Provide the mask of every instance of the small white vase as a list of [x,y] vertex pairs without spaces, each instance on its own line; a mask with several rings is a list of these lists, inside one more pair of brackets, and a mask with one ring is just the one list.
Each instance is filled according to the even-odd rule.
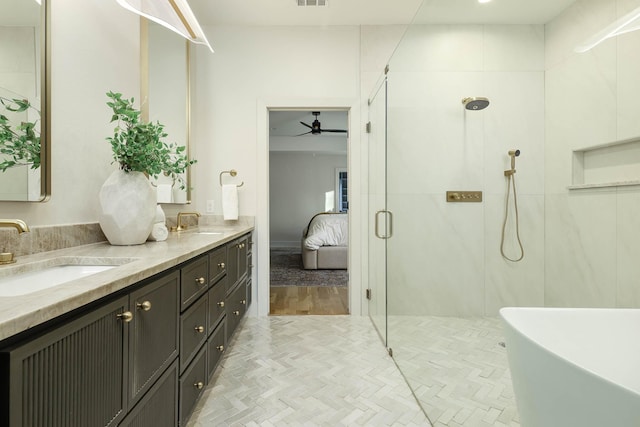
[[100,208],[99,223],[104,234],[112,245],[133,245],[145,243],[151,231],[156,213],[156,194],[147,177],[142,172],[125,172],[121,170],[116,170],[109,177],[103,185],[99,193],[99,202]]

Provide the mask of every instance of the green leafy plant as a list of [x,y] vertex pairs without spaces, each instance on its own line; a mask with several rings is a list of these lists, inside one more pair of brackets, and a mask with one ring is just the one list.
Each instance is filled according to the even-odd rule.
[[182,175],[188,166],[194,164],[197,160],[188,160],[186,152],[186,146],[178,145],[174,143],[167,143],[163,140],[168,136],[164,131],[164,126],[158,122],[143,123],[140,118],[141,112],[133,107],[134,98],[123,98],[122,94],[109,91],[107,95],[110,100],[106,103],[113,111],[111,122],[118,122],[113,136],[106,138],[112,147],[114,163],[118,163],[120,168],[126,172],[139,171],[157,179],[161,173],[180,183],[180,188],[185,190],[185,183]]
[[[37,169],[40,165],[40,160],[41,146],[39,129],[37,125],[37,121],[31,122],[22,121],[16,126],[5,114],[0,114],[0,153],[3,155],[0,162],[0,171],[5,172],[8,168],[16,166],[29,165],[31,169]],[[0,97],[0,103],[5,111],[16,113],[22,113],[32,109],[39,114],[39,111],[31,106],[28,100],[18,99],[12,99]]]

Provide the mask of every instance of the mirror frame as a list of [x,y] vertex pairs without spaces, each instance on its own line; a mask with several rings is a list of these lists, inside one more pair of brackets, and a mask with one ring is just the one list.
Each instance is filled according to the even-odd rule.
[[51,6],[49,0],[42,0],[42,25],[44,29],[41,33],[41,58],[43,66],[41,72],[41,108],[44,114],[41,114],[41,128],[40,132],[41,154],[41,198],[38,202],[45,202],[49,200],[51,195],[51,144],[52,146],[51,137]]
[[[141,117],[143,121],[149,121],[149,103],[144,101],[149,99],[149,35],[148,26],[150,21],[143,17],[140,17],[140,83]],[[190,152],[191,124],[191,49],[189,40],[184,39],[186,63],[185,65],[186,79],[185,119],[186,129],[185,142],[187,158],[191,158]],[[186,197],[186,201],[182,202],[161,202],[161,204],[180,205],[191,204],[191,166],[188,166],[185,172]]]
[[40,73],[40,193],[37,200],[30,200],[0,199],[0,202],[18,202],[37,203],[49,201],[51,194],[51,101],[51,8],[49,0],[41,0],[40,13],[40,21],[41,29],[39,37],[40,39],[40,68],[36,71]]

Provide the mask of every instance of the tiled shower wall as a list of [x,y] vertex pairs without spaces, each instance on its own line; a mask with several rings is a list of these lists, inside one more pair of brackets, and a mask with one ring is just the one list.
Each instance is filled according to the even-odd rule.
[[[394,214],[395,238],[389,239],[389,314],[480,315],[494,313],[503,305],[539,305],[543,303],[544,277],[544,26],[424,25],[411,27],[390,63],[388,107],[388,188],[389,208]],[[522,262],[514,264],[503,260],[500,254],[500,238],[507,186],[503,171],[509,168],[508,150],[521,149],[516,166],[521,235],[527,254]],[[474,190],[483,192],[483,203],[446,203],[446,190]],[[490,107],[481,111],[466,111],[462,104],[463,97],[485,96],[491,100]],[[509,225],[507,249],[511,257],[519,256],[511,240],[515,230]]]
[[[591,0],[578,2],[547,25],[413,25],[390,62],[388,109],[388,186],[389,208],[394,213],[395,239],[389,239],[389,314],[478,316],[495,315],[502,306],[559,306],[640,307],[640,287],[635,279],[640,275],[640,186],[571,190],[573,150],[640,136],[640,108],[634,100],[640,93],[640,61],[636,53],[640,44],[640,31],[607,41],[586,54],[573,53],[573,47],[615,19],[640,5],[639,0]],[[508,150],[516,148],[523,153],[516,160],[520,233],[526,253],[521,263],[506,262],[499,253],[507,183],[503,171],[509,167]],[[483,203],[446,203],[446,190],[482,190]],[[491,105],[483,111],[465,111],[460,101],[467,96],[487,96]],[[519,256],[513,221],[507,222],[505,250],[512,257]]]
[[[640,32],[629,33],[606,41],[584,54],[573,53],[573,47],[613,21],[640,6],[639,0],[592,0],[578,2],[546,27],[546,82],[545,217],[546,223],[545,246],[545,304],[550,306],[625,307],[640,307],[640,262],[640,186],[567,190],[572,183],[572,151],[640,136],[640,105],[636,102],[640,92],[640,58],[637,53],[640,48]],[[627,180],[639,180],[640,176],[627,176]]]

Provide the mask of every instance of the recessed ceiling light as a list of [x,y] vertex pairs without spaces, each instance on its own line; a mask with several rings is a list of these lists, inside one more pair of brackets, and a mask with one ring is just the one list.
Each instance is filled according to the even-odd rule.
[[483,3],[488,3],[492,0],[478,0],[478,3],[485,4]]

